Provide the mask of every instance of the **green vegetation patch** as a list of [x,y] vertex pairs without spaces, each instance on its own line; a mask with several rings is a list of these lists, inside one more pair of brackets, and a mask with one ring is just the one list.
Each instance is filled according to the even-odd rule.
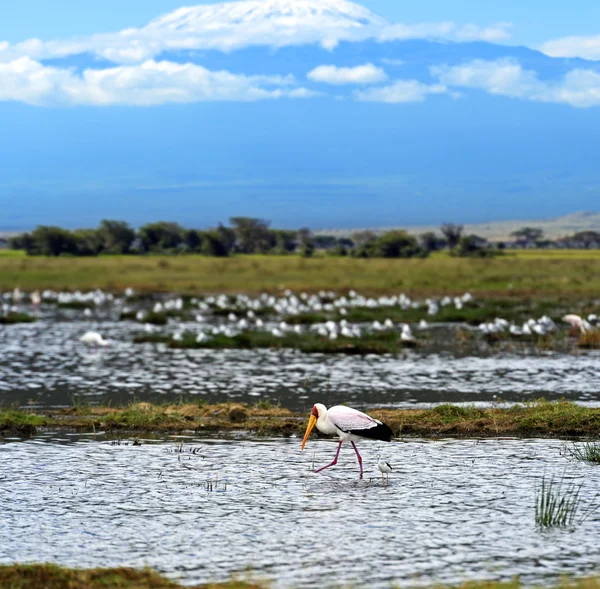
[[[49,564],[40,564],[28,565],[14,564],[0,566],[0,586],[4,589],[171,589],[184,589],[184,586],[172,581],[150,569],[139,570],[127,568],[83,569],[71,569]],[[573,579],[563,577],[560,581],[545,585],[551,589],[600,589],[600,579],[596,577]],[[250,581],[232,580],[224,583],[212,583],[187,587],[187,589],[267,589],[269,585]],[[522,584],[517,577],[510,582],[473,581],[455,586],[455,589],[522,589]],[[434,587],[436,589],[445,589],[442,585]]]
[[[302,434],[307,424],[307,414],[293,414],[289,410],[264,403],[253,406],[229,403],[209,405],[199,402],[155,406],[149,403],[136,403],[120,408],[108,407],[78,406],[63,410],[51,410],[40,416],[25,412],[6,411],[0,413],[0,431],[33,434],[36,427],[90,431],[101,429],[108,431],[124,430],[154,432],[188,431],[205,432],[251,431],[259,435],[284,436]],[[430,409],[409,410],[387,409],[372,409],[367,413],[389,425],[395,436],[444,437],[492,437],[503,436],[592,439],[600,437],[600,408],[589,408],[565,401],[551,402],[540,400],[508,407],[482,408],[444,404]]]
[[25,313],[17,312],[11,312],[6,315],[0,316],[0,325],[9,325],[23,323],[31,323],[36,321],[35,317]]
[[427,259],[361,259],[346,257],[328,257],[307,259],[294,256],[238,255],[223,259],[196,255],[159,257],[123,256],[119,255],[71,258],[18,257],[0,256],[0,290],[12,290],[17,284],[25,291],[48,288],[58,290],[91,290],[98,288],[116,291],[131,287],[138,293],[150,292],[213,293],[240,293],[281,292],[281,285],[297,292],[314,292],[331,289],[341,292],[353,289],[361,293],[378,294],[397,294],[405,292],[411,296],[440,296],[446,294],[462,294],[468,290],[477,298],[505,297],[517,300],[529,299],[564,298],[576,306],[585,298],[594,298],[600,290],[600,274],[597,269],[600,252],[586,249],[573,256],[568,251],[549,254],[545,251],[535,251],[489,259],[458,258],[445,255],[434,255]]
[[35,434],[38,429],[35,428],[51,424],[51,420],[43,416],[34,414],[28,412],[12,410],[0,411],[0,434],[9,434],[30,436]]
[[359,338],[350,338],[339,336],[333,340],[312,333],[298,334],[286,334],[282,337],[278,337],[269,332],[263,331],[246,331],[231,337],[221,334],[210,336],[205,341],[197,341],[197,336],[193,334],[185,334],[179,339],[159,334],[139,334],[133,338],[134,343],[166,343],[170,348],[177,349],[258,349],[262,348],[277,349],[296,349],[305,353],[341,354],[354,354],[358,355],[375,354],[392,354],[397,353],[404,347],[415,345],[408,342],[402,342],[398,333],[393,331],[389,331],[371,334],[366,334]]
[[[161,575],[149,569],[138,570],[129,568],[81,569],[71,569],[49,564],[18,565],[0,565],[0,588],[5,589],[133,589],[184,589],[184,586],[172,581]],[[231,581],[223,584],[219,583],[190,587],[186,589],[261,589],[253,582]]]

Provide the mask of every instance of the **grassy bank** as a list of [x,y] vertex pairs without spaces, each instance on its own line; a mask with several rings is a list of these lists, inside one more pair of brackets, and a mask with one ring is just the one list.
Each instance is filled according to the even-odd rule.
[[[193,431],[199,434],[224,434],[232,432],[251,432],[257,435],[274,436],[302,435],[307,423],[307,414],[294,414],[286,409],[264,405],[251,406],[239,404],[210,405],[187,403],[168,405],[154,405],[147,403],[137,403],[122,408],[79,406],[68,409],[37,413],[13,410],[0,412],[0,433],[7,435],[31,435],[41,428],[57,430],[120,432],[172,432]],[[509,407],[498,407],[481,409],[470,406],[441,405],[431,409],[413,410],[372,409],[368,413],[388,424],[396,437],[408,436],[429,437],[491,437],[504,436],[527,437],[600,437],[600,409],[584,407],[567,401],[554,402],[536,401]]]
[[0,289],[7,290],[18,286],[25,290],[49,288],[59,290],[85,290],[97,288],[116,290],[132,287],[139,291],[175,291],[188,293],[277,291],[283,286],[294,290],[351,289],[373,293],[395,293],[402,291],[416,295],[460,294],[467,291],[484,296],[507,295],[517,297],[564,297],[574,301],[584,296],[595,297],[600,290],[600,252],[588,251],[575,254],[568,252],[510,254],[496,259],[470,259],[435,256],[425,260],[417,259],[402,260],[335,258],[325,257],[305,259],[294,256],[236,256],[228,259],[208,258],[194,255],[163,257],[117,256],[93,258],[57,258],[0,256]]
[[[38,565],[16,565],[0,566],[0,586],[4,589],[83,589],[105,589],[109,587],[116,589],[184,589],[183,585],[173,582],[149,569],[139,570],[124,568],[82,570],[65,568],[47,564]],[[562,578],[560,582],[544,585],[556,589],[600,589],[600,579],[596,577],[577,579]],[[187,589],[261,589],[269,586],[251,582],[234,580],[229,582],[203,585],[187,586]],[[519,579],[505,583],[485,581],[481,582],[470,582],[456,586],[456,589],[522,589]],[[442,585],[435,589],[445,589]]]
[[230,337],[220,334],[213,336],[206,340],[199,342],[194,334],[186,334],[179,340],[166,335],[152,334],[140,334],[134,338],[134,343],[164,343],[174,349],[295,349],[305,353],[344,354],[364,355],[371,354],[395,354],[405,347],[414,347],[418,344],[411,342],[402,342],[399,333],[393,332],[368,333],[358,338],[340,337],[334,340],[311,333],[298,334],[292,333],[287,333],[280,337],[276,337],[269,332],[261,331],[246,331]]
[[[184,586],[170,580],[149,569],[139,570],[123,568],[89,569],[71,569],[48,564],[16,565],[0,566],[0,588],[5,589],[153,589],[184,589]],[[186,589],[260,589],[260,585],[252,583],[237,581],[232,581],[227,583],[217,583],[191,587],[187,586]]]

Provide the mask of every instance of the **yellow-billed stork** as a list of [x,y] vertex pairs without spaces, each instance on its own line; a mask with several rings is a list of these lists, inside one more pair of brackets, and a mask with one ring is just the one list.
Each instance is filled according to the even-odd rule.
[[329,464],[318,469],[314,472],[319,472],[336,464],[343,442],[350,441],[358,459],[360,470],[360,479],[363,475],[362,458],[355,444],[359,439],[370,439],[390,442],[393,435],[392,430],[385,424],[357,410],[343,406],[335,406],[328,409],[322,404],[318,403],[313,406],[304,438],[302,442],[302,451],[311,432],[315,425],[319,431],[325,434],[338,435],[340,440],[334,460]]

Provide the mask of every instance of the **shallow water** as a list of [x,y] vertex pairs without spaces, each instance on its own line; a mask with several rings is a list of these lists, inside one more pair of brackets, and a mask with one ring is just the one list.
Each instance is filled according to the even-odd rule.
[[[490,346],[457,350],[444,344],[444,330],[436,332],[441,347],[437,353],[405,352],[398,356],[356,356],[303,354],[293,350],[170,350],[163,345],[132,343],[133,335],[141,329],[139,323],[115,321],[114,313],[97,313],[95,320],[85,319],[81,311],[45,311],[38,323],[0,327],[0,399],[6,403],[30,404],[35,407],[64,406],[83,400],[95,403],[125,403],[133,400],[168,401],[195,396],[213,402],[236,400],[252,403],[266,399],[297,411],[303,411],[317,399],[327,404],[348,403],[360,408],[374,406],[407,407],[443,402],[489,404],[499,400],[518,401],[544,396],[549,399],[565,398],[590,403],[598,402],[597,374],[600,367],[600,352],[533,352],[524,348],[513,352],[497,350]],[[108,348],[89,353],[77,340],[89,329],[99,331],[112,342]],[[186,324],[174,323],[165,329],[171,332]],[[199,324],[187,324],[196,330]]]
[[381,448],[394,467],[389,487],[382,486],[379,472],[374,467],[378,443],[359,443],[365,463],[365,480],[359,481],[353,449],[344,446],[337,467],[319,474],[310,473],[311,462],[322,465],[332,460],[336,443],[312,438],[302,454],[299,439],[250,441],[186,439],[182,453],[175,453],[175,442],[147,441],[140,446],[114,445],[105,439],[48,434],[25,442],[0,444],[0,562],[52,562],[72,566],[150,566],[188,584],[222,580],[251,566],[256,576],[274,581],[275,587],[338,587],[344,583],[367,587],[458,582],[469,579],[507,580],[518,574],[526,584],[543,583],[562,574],[584,575],[596,571],[600,556],[599,515],[594,515],[576,529],[541,532],[534,527],[534,485],[545,472],[584,482],[584,504],[595,495],[600,484],[600,468],[568,461],[560,454],[561,442],[545,440],[428,441],[412,440],[388,444]]

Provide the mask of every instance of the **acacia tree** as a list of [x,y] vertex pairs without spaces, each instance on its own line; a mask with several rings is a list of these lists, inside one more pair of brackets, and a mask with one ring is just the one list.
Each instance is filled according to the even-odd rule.
[[230,222],[235,232],[237,245],[242,253],[252,254],[255,253],[265,253],[273,246],[271,233],[269,230],[270,221],[258,218],[244,217],[231,217]]
[[592,230],[585,230],[577,233],[573,235],[572,240],[582,243],[587,250],[592,246],[596,244],[600,244],[600,233]]
[[543,239],[544,234],[542,229],[538,228],[530,227],[523,227],[511,233],[510,235],[520,242],[537,242]]
[[449,249],[453,250],[459,242],[463,231],[463,226],[461,225],[450,223],[443,223],[440,228],[442,233],[445,237],[447,241]]
[[135,232],[126,222],[111,220],[102,220],[97,231],[101,244],[101,248],[108,253],[112,253],[125,254],[129,252],[131,245],[135,238]]

